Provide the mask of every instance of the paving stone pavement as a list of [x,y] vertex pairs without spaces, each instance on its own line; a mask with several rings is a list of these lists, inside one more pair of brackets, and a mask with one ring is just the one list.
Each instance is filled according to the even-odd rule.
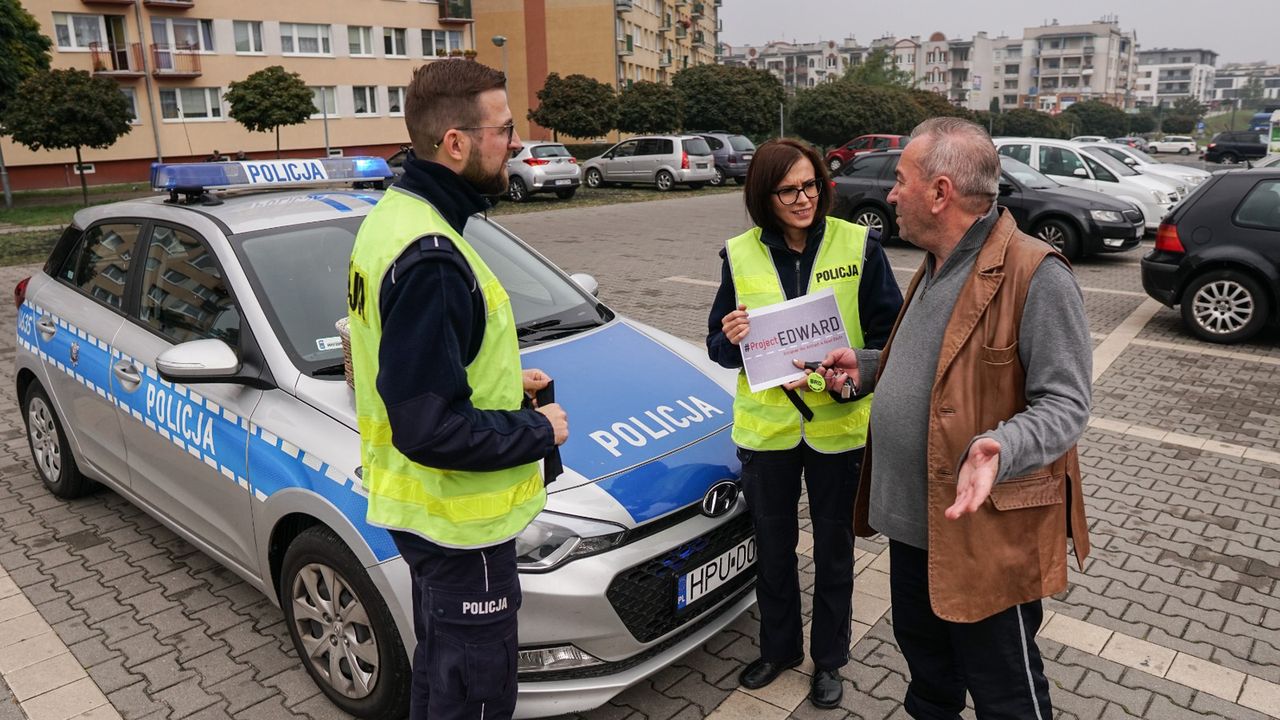
[[[1041,638],[1058,718],[1262,718],[1268,716],[1220,695],[1280,716],[1280,696],[1268,694],[1280,680],[1280,465],[1167,444],[1136,435],[1091,427],[1081,445],[1095,551],[1083,573],[1072,571],[1070,588],[1045,604],[1066,626],[1074,619],[1113,639],[1093,651]],[[12,386],[13,306],[4,304],[0,317],[0,564],[124,718],[328,718],[341,716],[311,682],[291,648],[280,612],[247,584],[115,494],[105,490],[69,503],[48,496],[33,472]],[[601,283],[601,299],[620,312],[701,345],[725,239],[750,226],[738,194],[501,217],[501,222],[569,272],[591,272]],[[758,616],[753,610],[695,652],[594,711],[569,717],[589,719],[737,717],[906,718],[899,703],[908,681],[882,588],[887,561],[884,542],[859,539],[854,613],[859,635],[845,669],[845,703],[835,711],[818,711],[803,701],[808,682],[805,665],[754,696],[736,690],[736,672],[757,655]],[[1256,358],[1280,358],[1275,330],[1252,343],[1232,347],[1241,357],[1217,358],[1180,330],[1176,311],[1160,310],[1098,381],[1095,391],[1095,417],[1274,451],[1280,442],[1280,386],[1275,367]],[[1077,262],[1095,342],[1114,330],[1141,304],[1137,251]],[[1123,661],[1123,640],[1168,649],[1160,672],[1144,672]],[[897,280],[904,285],[922,253],[897,242],[887,249]],[[0,720],[23,717],[0,680]],[[0,268],[0,287],[9,288],[34,268]],[[1210,684],[1212,671],[1240,684],[1230,693]],[[801,554],[801,586],[812,587],[812,561]],[[1173,343],[1179,350],[1139,344],[1143,340]]]

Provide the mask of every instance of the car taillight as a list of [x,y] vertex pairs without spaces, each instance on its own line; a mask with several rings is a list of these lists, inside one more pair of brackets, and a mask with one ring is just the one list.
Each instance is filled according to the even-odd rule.
[[530,157],[523,160],[524,163],[531,166],[539,166],[548,164],[550,160],[538,158],[534,158]]
[[16,309],[21,307],[25,301],[27,288],[31,277],[26,277],[19,281],[15,287],[14,292],[14,300]]
[[577,164],[577,162],[576,158],[571,157],[567,159],[570,163],[571,164]]
[[728,162],[733,163],[737,163],[738,161],[738,156],[735,154],[729,154],[728,158]]
[[1211,142],[1207,147],[1209,149],[1216,147],[1217,143],[1215,143]]
[[688,152],[682,152],[681,168],[686,170],[690,168]]
[[1158,229],[1155,242],[1155,250],[1160,251],[1179,253],[1185,253],[1185,249],[1180,240],[1176,226],[1171,223],[1162,223]]

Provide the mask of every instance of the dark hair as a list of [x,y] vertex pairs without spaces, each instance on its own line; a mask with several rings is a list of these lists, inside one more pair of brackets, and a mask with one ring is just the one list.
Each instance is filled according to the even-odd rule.
[[426,159],[434,155],[436,145],[449,129],[463,127],[474,127],[484,124],[477,96],[485,92],[506,87],[506,77],[504,73],[472,60],[455,59],[434,61],[417,68],[407,89],[405,104],[405,119],[410,139],[416,155]]
[[826,166],[817,150],[805,143],[789,139],[780,139],[766,142],[757,148],[748,169],[744,187],[744,203],[753,222],[763,229],[779,233],[783,230],[777,219],[772,202],[777,184],[783,179],[799,159],[806,158],[812,163],[821,192],[815,200],[815,220],[826,216],[831,208],[832,196],[831,180]]

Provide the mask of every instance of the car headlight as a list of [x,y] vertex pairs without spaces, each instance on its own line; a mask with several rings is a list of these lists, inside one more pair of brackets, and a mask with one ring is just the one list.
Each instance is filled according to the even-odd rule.
[[1161,192],[1157,190],[1151,190],[1150,192],[1156,203],[1162,203],[1166,202],[1165,195]]
[[1093,219],[1100,222],[1111,222],[1118,223],[1123,221],[1123,217],[1120,212],[1108,210],[1090,210],[1090,214]]
[[544,572],[553,569],[572,559],[595,554],[617,546],[626,534],[626,529],[614,524],[543,511],[516,538],[517,569],[521,571]]

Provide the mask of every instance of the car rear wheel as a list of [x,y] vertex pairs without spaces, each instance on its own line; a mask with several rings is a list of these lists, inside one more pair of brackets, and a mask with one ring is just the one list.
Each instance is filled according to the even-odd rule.
[[601,172],[595,168],[589,168],[586,172],[584,179],[585,184],[590,188],[594,189],[602,187],[604,183]]
[[1187,155],[1191,154],[1189,149],[1184,147],[1179,150],[1180,155]]
[[1221,164],[1236,164],[1240,161],[1236,154],[1230,152],[1226,152],[1221,157]]
[[509,181],[508,197],[515,202],[522,202],[528,199],[528,191],[524,182],[521,178],[513,176]]
[[1048,219],[1037,225],[1034,235],[1043,240],[1069,260],[1074,261],[1080,258],[1081,248],[1076,229],[1066,222],[1058,219]]
[[556,197],[562,200],[567,200],[574,197],[577,188],[570,188],[568,189],[564,189],[556,190],[555,193]]
[[674,178],[672,174],[665,170],[660,170],[655,177],[656,186],[659,191],[669,191],[674,185]]
[[834,157],[829,160],[828,165],[831,172],[834,173],[839,171],[843,165],[843,161],[839,157]]
[[714,176],[710,181],[711,186],[722,186],[725,182],[725,176],[722,170],[718,167],[716,167]]
[[367,720],[404,717],[408,710],[411,667],[396,626],[383,599],[354,555],[330,528],[315,525],[296,537],[285,552],[279,584],[281,604],[294,646],[308,673],[328,698],[342,711]]
[[38,382],[33,381],[28,388],[23,403],[29,445],[37,472],[46,488],[55,496],[64,499],[72,499],[83,496],[94,489],[94,483],[79,472],[65,433],[49,398]]
[[1197,337],[1211,342],[1234,343],[1249,339],[1259,332],[1267,321],[1270,309],[1269,298],[1260,284],[1251,277],[1239,271],[1227,269],[1208,272],[1195,278],[1184,292],[1180,307],[1183,322]]
[[855,211],[852,216],[852,222],[866,227],[870,230],[874,230],[879,233],[881,242],[886,242],[888,239],[888,219],[885,214],[877,208],[870,206],[865,206]]

